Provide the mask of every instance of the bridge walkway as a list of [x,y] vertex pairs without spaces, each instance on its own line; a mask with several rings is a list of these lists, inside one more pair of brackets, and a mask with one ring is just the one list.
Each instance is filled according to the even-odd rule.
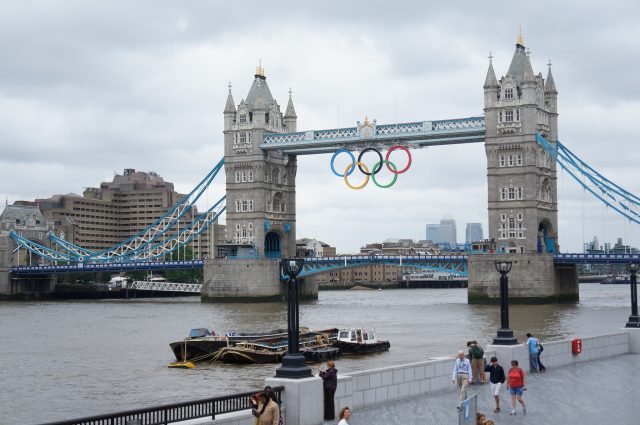
[[[592,425],[610,424],[623,425],[636,425],[640,423],[640,412],[636,404],[636,394],[640,377],[640,354],[627,354],[619,356],[551,369],[543,374],[534,374],[528,377],[527,384],[528,390],[523,394],[527,407],[527,415],[523,416],[519,405],[517,416],[510,416],[510,397],[504,387],[501,396],[501,413],[493,413],[494,403],[489,384],[470,386],[470,393],[478,393],[478,411],[483,413],[497,424],[569,424]],[[390,425],[441,425],[458,423],[458,413],[456,409],[457,395],[456,387],[452,384],[451,389],[431,394],[353,411],[349,425],[385,424]],[[336,425],[337,421],[326,421],[323,425]]]

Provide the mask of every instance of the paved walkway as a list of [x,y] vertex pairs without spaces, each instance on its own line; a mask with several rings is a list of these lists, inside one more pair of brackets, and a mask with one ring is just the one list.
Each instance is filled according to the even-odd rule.
[[[522,415],[521,407],[518,403],[518,415],[510,416],[510,397],[504,387],[501,397],[501,413],[493,414],[494,401],[488,384],[470,386],[470,394],[478,392],[478,411],[484,413],[497,424],[594,425],[640,425],[640,355],[628,354],[607,359],[566,366],[559,369],[548,369],[546,373],[527,376],[527,390],[523,395],[527,408],[527,416]],[[352,412],[350,425],[369,425],[373,424],[390,425],[454,425],[458,423],[458,414],[456,409],[457,393],[452,383],[451,389],[419,397],[382,405]],[[335,424],[338,420],[324,424]]]

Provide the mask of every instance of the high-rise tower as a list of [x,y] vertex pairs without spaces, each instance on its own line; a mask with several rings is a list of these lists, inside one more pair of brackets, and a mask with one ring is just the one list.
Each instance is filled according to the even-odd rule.
[[497,81],[491,59],[484,86],[486,134],[485,148],[487,157],[489,238],[495,239],[498,252],[525,253],[557,252],[557,186],[556,163],[536,141],[536,132],[552,142],[558,139],[557,122],[557,93],[550,67],[545,81],[540,73],[535,76],[521,35],[519,35],[513,57],[506,75]]
[[256,254],[261,257],[277,258],[295,255],[295,192],[296,158],[276,152],[263,152],[259,147],[265,133],[295,132],[297,119],[290,91],[287,108],[284,117],[269,88],[261,64],[256,70],[253,83],[245,99],[241,100],[236,109],[230,88],[224,112],[224,146],[227,200],[226,221],[226,243],[219,247],[218,256]]

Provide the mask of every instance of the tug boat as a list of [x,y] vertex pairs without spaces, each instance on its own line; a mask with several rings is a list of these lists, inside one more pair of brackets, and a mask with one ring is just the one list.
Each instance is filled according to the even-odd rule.
[[332,344],[339,349],[341,354],[347,354],[360,355],[381,352],[389,350],[391,342],[387,341],[378,340],[375,335],[375,331],[371,329],[359,328],[339,329],[337,340]]

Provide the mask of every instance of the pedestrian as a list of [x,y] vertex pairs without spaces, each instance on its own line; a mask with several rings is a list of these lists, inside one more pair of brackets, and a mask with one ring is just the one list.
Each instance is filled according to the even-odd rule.
[[539,340],[530,333],[525,334],[528,338],[525,344],[528,346],[529,352],[530,369],[532,373],[539,372],[541,368],[539,362],[539,356],[540,352],[539,347]]
[[345,406],[340,411],[339,416],[339,420],[338,425],[349,425],[348,422],[349,417],[350,419],[350,411],[349,407]]
[[539,340],[538,341],[538,358],[537,358],[540,372],[546,372],[546,368],[543,364],[541,360],[541,355],[544,349],[543,345],[541,344]]
[[334,396],[337,386],[337,370],[334,361],[330,360],[327,363],[327,371],[320,371],[319,375],[323,381],[324,407],[324,420],[335,420],[335,415]]
[[484,350],[475,340],[471,342],[469,350],[471,357],[472,372],[472,376],[470,379],[472,383],[484,384],[485,380],[484,367],[485,369],[484,360]]
[[271,398],[267,392],[261,392],[252,397],[251,402],[253,406],[256,401],[257,403],[256,407],[252,409],[252,413],[256,418],[256,425],[278,425],[280,419],[279,408],[276,402]]
[[505,381],[505,375],[504,370],[502,366],[498,364],[497,358],[494,356],[490,358],[490,363],[486,366],[485,371],[490,373],[489,378],[491,388],[491,392],[494,397],[496,406],[494,410],[494,414],[500,412],[500,390]]
[[467,389],[471,375],[471,365],[469,361],[465,356],[463,351],[459,351],[456,360],[455,359],[452,375],[452,381],[455,385],[456,382],[459,389],[460,404],[467,398]]
[[511,396],[511,402],[512,408],[511,415],[516,415],[516,398],[522,405],[523,414],[526,415],[526,406],[523,397],[523,391],[526,390],[525,372],[518,365],[518,360],[511,360],[511,368],[508,373],[507,386]]

